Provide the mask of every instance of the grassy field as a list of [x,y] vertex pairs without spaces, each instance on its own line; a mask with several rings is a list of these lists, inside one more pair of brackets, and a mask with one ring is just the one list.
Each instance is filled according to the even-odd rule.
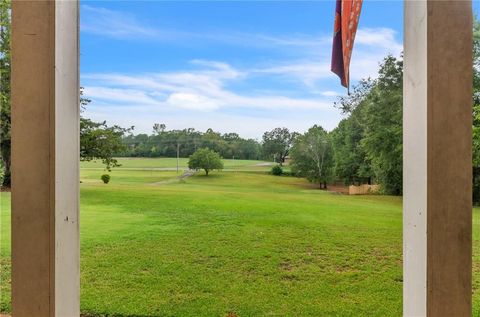
[[[177,163],[177,158],[119,158],[118,162],[122,165],[118,168],[125,169],[176,169]],[[224,161],[224,166],[225,170],[252,171],[267,171],[273,166],[272,162],[246,160],[235,160],[229,159]],[[84,169],[104,169],[104,167],[100,161],[91,161],[89,162],[81,162],[81,167]],[[179,158],[179,166],[181,170],[188,169],[188,158]]]
[[[172,166],[172,159],[122,159],[123,166],[113,171],[110,185],[105,185],[98,179],[103,172],[97,163],[82,163],[81,180],[81,267],[82,273],[81,308],[84,313],[101,316],[385,316],[400,316],[402,308],[402,234],[401,199],[397,197],[373,196],[347,196],[311,189],[304,180],[291,177],[275,177],[264,172],[270,168],[253,161],[236,162],[236,171],[217,172],[206,178],[202,173],[179,182],[175,171],[159,169]],[[8,311],[10,307],[9,285],[10,261],[9,237],[10,195],[2,192],[1,208],[1,310]],[[479,270],[479,233],[475,229],[474,242],[475,273]],[[480,299],[477,292],[479,280],[475,274],[474,293],[475,315],[479,314]],[[479,210],[474,211],[474,223],[478,228]]]

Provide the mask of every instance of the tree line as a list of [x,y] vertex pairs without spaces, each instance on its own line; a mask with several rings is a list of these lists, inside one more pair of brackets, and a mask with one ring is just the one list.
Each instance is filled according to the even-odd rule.
[[127,134],[122,138],[123,150],[116,153],[117,156],[134,157],[188,157],[201,148],[208,148],[216,152],[225,158],[255,160],[262,158],[261,146],[260,143],[253,139],[246,139],[241,137],[236,133],[228,133],[222,134],[211,129],[209,129],[204,132],[198,131],[193,128],[168,130],[165,124],[154,124],[153,131],[150,135],[146,134]]

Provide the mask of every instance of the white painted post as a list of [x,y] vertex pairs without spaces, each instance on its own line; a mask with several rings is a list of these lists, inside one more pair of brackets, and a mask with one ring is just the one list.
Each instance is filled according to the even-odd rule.
[[472,18],[471,1],[459,0],[422,0],[418,1],[405,1],[404,66],[404,293],[404,316],[471,316],[472,198],[472,149]]
[[79,295],[80,285],[79,262],[79,140],[78,5],[77,1],[18,1],[12,3],[12,312],[15,317],[79,316]]

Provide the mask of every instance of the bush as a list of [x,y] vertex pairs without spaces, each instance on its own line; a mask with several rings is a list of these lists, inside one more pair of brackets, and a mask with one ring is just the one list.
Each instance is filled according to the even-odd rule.
[[110,175],[108,174],[104,174],[101,176],[101,180],[106,184],[108,184],[110,180]]
[[283,174],[283,170],[281,166],[279,165],[275,165],[271,170],[271,174],[274,175],[279,176]]

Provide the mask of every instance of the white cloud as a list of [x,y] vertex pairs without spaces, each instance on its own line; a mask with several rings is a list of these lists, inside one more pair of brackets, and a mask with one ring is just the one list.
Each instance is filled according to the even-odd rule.
[[189,109],[194,110],[198,110],[209,111],[217,109],[221,106],[221,103],[214,99],[209,98],[209,97],[191,93],[174,92],[167,98],[166,103],[172,107]]
[[361,45],[373,47],[377,48],[381,48],[388,51],[393,54],[398,55],[403,49],[403,45],[395,39],[396,31],[389,28],[365,28],[363,29],[359,28],[355,40],[355,45]]
[[341,95],[339,92],[333,91],[324,91],[320,92],[321,95],[329,97],[335,97]]
[[158,37],[163,34],[158,30],[141,24],[133,15],[123,12],[110,10],[103,8],[86,5],[82,5],[82,11],[83,13],[81,19],[81,31],[110,37],[121,38]]
[[121,104],[128,104],[135,103],[147,105],[153,105],[158,104],[156,100],[148,95],[148,92],[133,89],[113,88],[93,86],[88,86],[88,88],[85,88],[85,93],[89,98],[96,99],[104,101],[109,101]]
[[288,108],[317,109],[324,109],[329,107],[329,103],[317,98],[295,98],[287,97],[278,92],[274,93],[252,94],[239,93],[226,87],[229,82],[247,80],[252,72],[248,69],[239,70],[226,63],[214,61],[195,60],[190,63],[203,68],[197,70],[132,75],[110,73],[92,74],[83,74],[81,79],[89,81],[90,85],[85,85],[85,94],[91,98],[123,104],[134,103],[144,105],[153,105],[159,107],[171,107],[202,111],[211,111],[222,108],[235,108],[284,109]]

